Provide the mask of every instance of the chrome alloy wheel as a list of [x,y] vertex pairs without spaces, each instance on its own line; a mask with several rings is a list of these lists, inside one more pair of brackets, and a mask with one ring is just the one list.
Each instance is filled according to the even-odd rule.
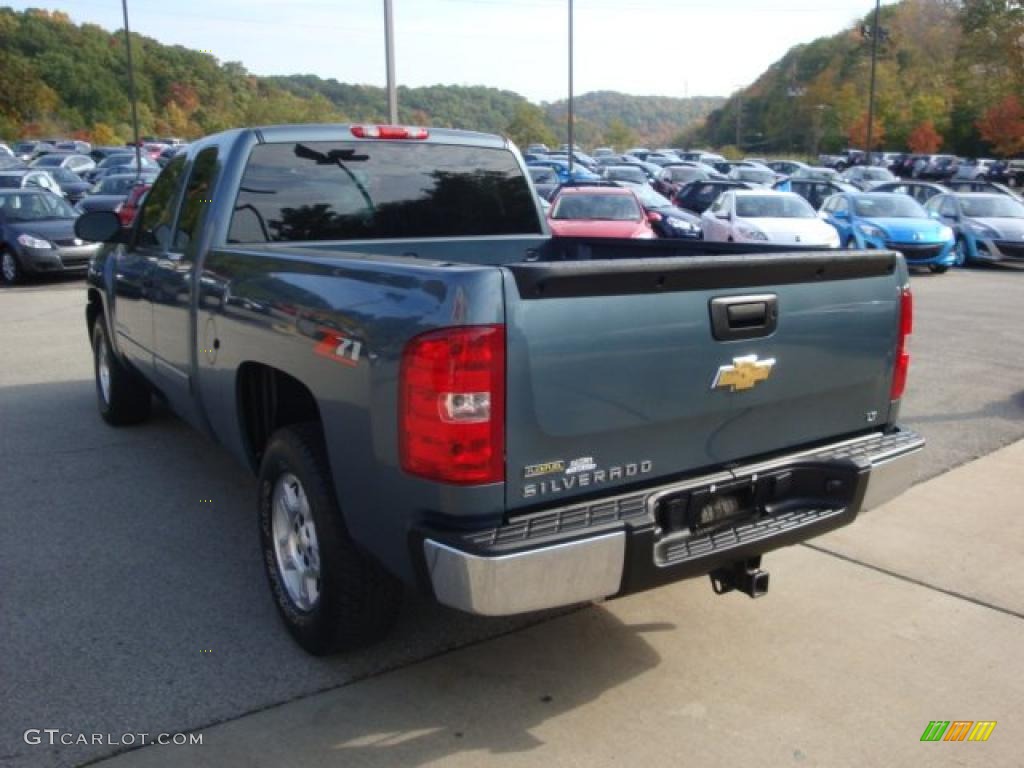
[[312,610],[319,600],[321,583],[319,549],[317,536],[307,497],[301,483],[294,474],[286,473],[277,478],[271,499],[272,533],[278,571],[289,597],[298,609],[308,612]]
[[4,251],[2,258],[2,271],[6,282],[13,283],[17,276],[17,266],[15,262],[13,254],[9,251]]
[[97,371],[101,396],[105,404],[109,406],[111,399],[111,376],[109,351],[105,336],[101,334],[98,341],[97,356]]

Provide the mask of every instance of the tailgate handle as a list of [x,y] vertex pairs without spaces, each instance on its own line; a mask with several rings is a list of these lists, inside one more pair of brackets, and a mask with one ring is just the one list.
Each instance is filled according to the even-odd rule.
[[710,302],[710,310],[712,333],[715,339],[724,341],[754,338],[771,335],[775,330],[778,316],[777,296],[773,294],[735,296],[714,298]]

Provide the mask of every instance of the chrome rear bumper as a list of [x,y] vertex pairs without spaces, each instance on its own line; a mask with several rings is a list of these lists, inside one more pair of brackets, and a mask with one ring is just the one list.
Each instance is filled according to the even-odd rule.
[[[874,434],[731,469],[637,492],[537,513],[495,529],[459,538],[425,535],[422,546],[426,571],[436,599],[446,605],[478,615],[509,615],[584,602],[709,572],[723,563],[798,542],[851,522],[860,511],[874,508],[902,493],[912,484],[924,439],[911,432],[901,431],[888,435]],[[659,539],[655,519],[656,501],[669,495],[720,483],[724,478],[741,480],[807,463],[827,465],[854,467],[859,483],[851,505],[830,509],[791,510],[709,535]]]

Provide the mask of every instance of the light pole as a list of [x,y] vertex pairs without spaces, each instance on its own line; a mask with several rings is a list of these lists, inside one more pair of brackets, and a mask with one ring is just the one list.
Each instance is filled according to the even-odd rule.
[[139,139],[139,133],[137,109],[130,35],[127,7],[127,0],[122,0],[128,74],[134,143],[136,158],[136,178],[141,175],[141,149]]
[[568,147],[568,171],[570,179],[572,179],[574,156],[574,113],[573,90],[573,0],[568,0],[568,101],[567,105],[568,123],[567,129]]
[[394,34],[392,0],[384,0],[385,32],[387,92],[389,123],[396,126],[398,122],[397,93],[395,79]]
[[879,34],[879,23],[880,0],[876,0],[871,36],[872,40],[869,97],[867,132],[866,161],[868,165],[872,165],[873,114],[874,108],[877,49]]

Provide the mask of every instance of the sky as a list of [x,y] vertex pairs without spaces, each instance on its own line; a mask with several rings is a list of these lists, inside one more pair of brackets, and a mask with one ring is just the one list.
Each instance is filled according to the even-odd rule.
[[[631,94],[672,96],[727,95],[750,83],[793,45],[838,32],[872,9],[869,0],[574,0],[575,93],[609,89]],[[131,29],[166,43],[208,51],[221,61],[240,61],[253,74],[313,74],[350,83],[385,85],[383,0],[127,0]],[[439,84],[484,85],[515,91],[535,102],[561,100],[567,93],[568,0],[394,0],[396,76],[399,85],[416,86]],[[121,0],[63,0],[57,3],[0,1],[17,9],[40,7],[67,12],[76,23],[92,22],[111,30],[122,28]]]

